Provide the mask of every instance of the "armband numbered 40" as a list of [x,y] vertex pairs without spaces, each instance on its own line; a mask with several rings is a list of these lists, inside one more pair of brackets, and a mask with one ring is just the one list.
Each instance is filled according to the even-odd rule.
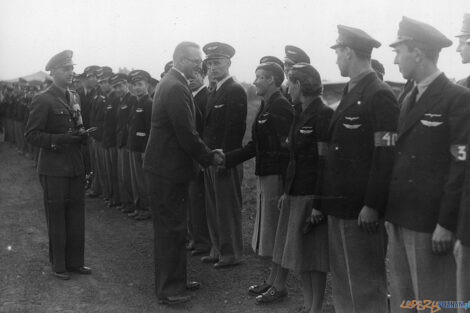
[[397,132],[381,131],[379,132],[375,132],[374,135],[374,143],[375,147],[392,147],[396,145],[397,136]]

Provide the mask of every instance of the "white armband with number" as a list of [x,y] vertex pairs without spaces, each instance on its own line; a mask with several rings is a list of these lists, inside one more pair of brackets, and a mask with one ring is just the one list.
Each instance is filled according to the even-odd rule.
[[374,143],[375,147],[391,147],[396,145],[397,136],[397,132],[384,131],[374,132]]

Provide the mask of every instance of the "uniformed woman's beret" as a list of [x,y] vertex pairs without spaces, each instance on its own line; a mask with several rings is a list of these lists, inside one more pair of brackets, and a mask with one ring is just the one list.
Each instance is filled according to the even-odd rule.
[[285,53],[286,55],[284,60],[287,62],[294,64],[301,63],[310,63],[310,59],[308,55],[301,49],[295,46],[290,45],[286,45],[288,46],[285,46]]
[[114,86],[120,83],[127,82],[127,80],[128,76],[126,74],[122,73],[118,73],[113,75],[109,78],[109,83]]
[[138,81],[144,80],[148,82],[150,81],[151,77],[149,73],[143,70],[134,70],[129,73],[128,78],[129,83],[134,83]]
[[278,58],[274,56],[265,56],[260,59],[260,64],[263,63],[273,62],[277,64],[283,69],[284,69],[284,63]]

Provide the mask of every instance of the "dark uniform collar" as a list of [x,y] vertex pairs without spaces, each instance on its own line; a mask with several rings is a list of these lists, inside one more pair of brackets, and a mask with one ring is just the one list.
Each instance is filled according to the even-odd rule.
[[370,73],[375,71],[372,70],[374,69],[369,68],[358,75],[350,79],[347,86],[348,86],[348,92],[349,92],[365,77]]

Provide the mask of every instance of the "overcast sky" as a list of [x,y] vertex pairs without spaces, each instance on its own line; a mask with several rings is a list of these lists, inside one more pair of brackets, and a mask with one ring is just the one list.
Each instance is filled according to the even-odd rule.
[[382,47],[373,51],[373,56],[384,64],[386,71],[385,80],[403,80],[393,62],[394,54],[388,45],[396,36],[399,22],[403,15],[430,23],[454,41],[454,45],[441,53],[439,67],[450,77],[460,78],[470,75],[470,65],[463,65],[457,52],[455,35],[460,31],[464,12],[470,13],[470,0],[252,0],[47,0],[0,0],[0,79],[9,79],[23,76],[42,70],[52,55],[66,49],[73,50],[77,73],[81,73],[87,65],[111,66],[115,72],[121,67],[147,70],[152,75],[158,78],[166,62],[170,60],[174,47],[182,40],[194,41],[202,45],[212,41],[222,41],[230,44],[237,50],[232,62],[231,72],[240,81],[253,82],[255,67],[263,55],[273,55],[283,59],[285,44],[297,45],[306,51],[323,78],[329,80],[341,80],[335,61],[335,52],[329,48],[337,37],[337,23],[361,28],[382,43]]

